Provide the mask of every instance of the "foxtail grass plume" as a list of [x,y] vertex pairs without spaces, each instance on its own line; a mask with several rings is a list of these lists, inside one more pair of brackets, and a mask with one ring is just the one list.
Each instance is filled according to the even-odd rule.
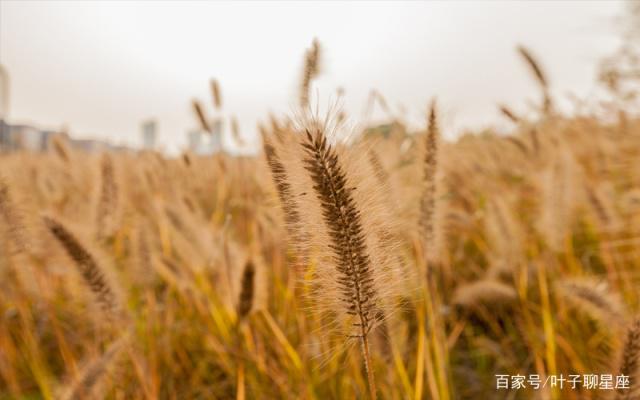
[[236,142],[239,146],[244,147],[245,145],[246,144],[241,135],[240,132],[239,124],[237,118],[233,116],[230,123],[232,136]]
[[543,111],[548,114],[552,108],[552,103],[549,91],[549,83],[546,75],[540,65],[535,58],[528,49],[523,46],[518,46],[517,49],[519,53],[529,67],[534,76],[538,82],[540,86],[543,93]]
[[562,295],[580,310],[585,312],[595,318],[611,324],[623,324],[626,312],[619,296],[609,290],[608,285],[604,282],[598,282],[593,280],[581,279],[567,279],[558,283],[558,287]]
[[70,151],[66,139],[66,133],[60,133],[55,135],[51,139],[50,144],[51,144],[56,154],[63,162],[68,163],[70,160]]
[[303,75],[300,88],[300,104],[302,108],[306,108],[309,104],[309,94],[311,82],[320,74],[321,51],[321,47],[318,40],[314,38],[311,48],[306,51],[305,55]]
[[517,293],[513,287],[499,281],[490,279],[482,279],[468,284],[460,285],[454,293],[452,303],[459,306],[470,309],[482,305],[490,307],[494,307],[498,305],[506,305],[514,302],[517,298]]
[[125,333],[125,335],[113,342],[102,355],[102,356],[90,362],[82,368],[77,379],[73,381],[70,385],[62,390],[58,398],[62,400],[72,400],[97,398],[99,389],[100,382],[104,379],[108,369],[115,363],[125,347],[129,337],[129,333]]
[[510,108],[505,105],[499,105],[498,107],[500,111],[505,117],[513,122],[513,123],[517,124],[521,121],[520,117],[515,114]]
[[96,209],[96,227],[97,237],[100,239],[110,236],[115,227],[118,209],[118,186],[116,181],[115,170],[112,158],[108,153],[103,153],[100,163],[100,185]]
[[238,318],[241,320],[252,312],[255,294],[255,267],[252,260],[248,260],[245,265],[242,273],[239,298],[238,297],[237,312]]
[[275,185],[278,196],[284,215],[286,228],[290,237],[296,239],[298,235],[301,218],[296,201],[293,195],[292,189],[286,169],[280,158],[275,146],[267,136],[263,134],[263,148],[272,179]]
[[360,211],[357,207],[352,191],[336,151],[329,144],[323,130],[315,123],[314,133],[307,129],[303,145],[305,153],[304,163],[313,183],[313,188],[320,203],[323,217],[331,242],[329,246],[334,257],[336,273],[335,280],[343,307],[347,315],[356,319],[352,324],[356,329],[350,335],[359,339],[366,369],[371,398],[376,398],[376,386],[370,359],[369,334],[377,323],[379,302],[378,293],[374,283],[375,268],[370,257],[362,224]]
[[213,102],[213,104],[216,110],[220,110],[222,107],[222,99],[220,87],[218,81],[215,79],[211,79],[210,83]]
[[184,152],[182,155],[182,159],[186,167],[191,167],[192,163],[192,158],[189,152]]
[[428,119],[428,123],[425,147],[425,152],[423,176],[423,190],[420,209],[421,213],[419,222],[422,235],[422,240],[426,253],[427,259],[432,263],[437,262],[438,256],[437,229],[436,225],[438,203],[437,205],[436,198],[438,192],[438,164],[439,130],[437,118],[436,104],[434,100],[430,107]]
[[73,233],[60,222],[52,217],[44,216],[43,221],[50,232],[62,246],[70,257],[75,263],[83,279],[94,295],[98,304],[108,318],[115,317],[119,309],[119,302],[115,292],[107,280],[95,256],[90,253],[80,242]]
[[198,100],[192,100],[192,106],[197,118],[201,128],[205,131],[211,134],[212,133],[212,129],[208,121],[208,119],[201,104]]

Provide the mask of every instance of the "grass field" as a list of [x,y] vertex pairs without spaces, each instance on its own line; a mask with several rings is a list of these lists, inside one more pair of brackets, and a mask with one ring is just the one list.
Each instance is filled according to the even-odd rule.
[[[542,71],[524,49],[522,53],[540,84],[542,99],[534,117],[522,118],[503,108],[513,127],[508,136],[489,131],[466,134],[455,141],[442,140],[437,102],[431,105],[421,130],[408,131],[402,121],[351,133],[349,142],[339,140],[345,132],[341,115],[274,117],[261,128],[263,148],[257,156],[237,157],[228,154],[167,156],[156,152],[87,153],[75,149],[58,136],[47,153],[11,152],[0,156],[0,398],[221,399],[348,399],[355,398],[420,399],[537,399],[638,398],[638,354],[640,350],[640,323],[636,319],[640,285],[640,120],[618,108],[600,114],[568,116],[556,111]],[[497,390],[497,375],[537,376],[543,381],[561,375],[612,374],[612,389],[569,386]],[[300,102],[305,107],[319,49],[308,51]],[[630,376],[630,389],[615,389],[615,377]],[[208,129],[203,104],[196,114]]]

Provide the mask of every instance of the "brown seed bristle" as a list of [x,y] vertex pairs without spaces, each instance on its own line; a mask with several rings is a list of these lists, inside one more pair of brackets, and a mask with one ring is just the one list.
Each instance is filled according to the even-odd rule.
[[321,50],[319,41],[315,38],[312,43],[312,47],[305,52],[305,62],[300,92],[300,104],[303,108],[308,106],[309,102],[309,91],[312,80],[316,78],[319,73],[320,60]]
[[97,237],[100,239],[110,235],[111,231],[114,227],[118,203],[118,187],[116,181],[114,167],[112,159],[108,153],[104,153],[101,160],[100,167],[100,175],[101,183],[98,201],[96,209],[96,227]]
[[245,143],[240,134],[240,131],[238,121],[236,117],[234,116],[235,117],[231,117],[231,128],[232,136],[236,142],[239,146],[245,146]]
[[552,109],[551,99],[549,93],[549,84],[547,78],[539,64],[535,59],[528,49],[522,46],[518,46],[517,49],[520,54],[529,66],[536,79],[540,85],[543,93],[543,111],[548,112]]
[[507,106],[503,105],[498,105],[499,109],[502,114],[510,120],[516,124],[520,122],[520,118],[510,109]]
[[[424,183],[424,187],[422,196],[420,225],[423,235],[423,239],[426,249],[431,249],[435,238],[435,223],[434,223],[436,208],[437,183],[436,181],[438,165],[438,151],[439,131],[436,110],[436,104],[434,100],[430,107],[426,140],[423,177]],[[431,258],[433,254],[426,254]]]
[[589,313],[597,317],[616,323],[620,323],[624,321],[624,310],[619,298],[609,291],[605,284],[588,280],[584,281],[575,280],[559,282],[562,292],[580,308]]
[[218,81],[215,79],[211,79],[210,84],[211,88],[211,92],[213,100],[214,107],[218,110],[222,107],[222,102],[221,93]]
[[494,306],[511,303],[517,299],[517,293],[513,287],[499,281],[488,279],[483,279],[472,283],[461,285],[455,291],[452,299],[452,303],[466,308],[473,308],[481,305],[490,306]]
[[298,233],[298,226],[301,220],[297,205],[293,196],[292,189],[288,179],[287,171],[284,165],[281,161],[274,146],[265,136],[263,139],[263,147],[265,155],[277,192],[284,214],[286,227],[289,234],[292,238],[296,238]]
[[186,152],[182,154],[182,159],[185,165],[185,166],[190,167],[192,164],[191,155],[190,157],[189,153]]
[[323,218],[331,241],[330,248],[335,257],[337,276],[335,280],[346,313],[356,318],[357,322],[353,323],[357,331],[350,336],[359,337],[372,398],[376,398],[375,382],[370,364],[370,360],[368,334],[376,324],[378,305],[377,293],[374,283],[374,273],[372,263],[366,247],[360,212],[357,207],[345,173],[336,152],[328,143],[322,129],[317,128],[313,135],[306,129],[306,140],[303,144],[306,155],[304,159],[305,168],[310,174],[316,194],[321,206]]
[[241,284],[241,289],[237,308],[237,312],[239,319],[242,319],[250,313],[253,307],[255,287],[255,268],[253,263],[250,259],[245,265],[242,275]]
[[111,366],[123,349],[126,341],[129,335],[125,335],[110,345],[102,356],[86,365],[80,372],[79,378],[60,395],[60,399],[70,400],[95,398],[95,391],[97,386],[104,376],[107,369]]
[[193,100],[192,102],[192,106],[197,118],[201,128],[205,131],[209,133],[212,133],[211,127],[206,116],[201,104],[198,100]]
[[48,229],[63,247],[72,260],[74,261],[87,285],[94,294],[98,303],[107,316],[112,316],[118,307],[117,297],[107,281],[98,263],[95,258],[76,238],[63,224],[51,217],[46,216],[42,218]]
[[65,162],[70,162],[70,157],[68,147],[65,140],[63,138],[66,134],[57,134],[52,137],[51,142],[54,150],[59,157]]
[[529,66],[534,75],[540,84],[544,88],[548,88],[548,82],[544,73],[542,69],[531,53],[523,46],[518,46],[517,49],[520,54]]

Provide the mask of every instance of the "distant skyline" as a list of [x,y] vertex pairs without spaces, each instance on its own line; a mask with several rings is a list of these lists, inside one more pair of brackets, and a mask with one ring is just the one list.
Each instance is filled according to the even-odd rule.
[[520,43],[532,50],[547,71],[555,95],[563,96],[570,92],[582,98],[595,90],[598,60],[616,50],[619,36],[614,21],[623,12],[622,1],[578,2],[423,2],[395,3],[372,2],[234,3],[214,2],[33,2],[0,0],[0,62],[10,74],[11,94],[9,121],[53,129],[67,125],[73,135],[97,137],[119,143],[141,145],[141,122],[154,117],[159,124],[159,142],[172,151],[187,146],[187,131],[198,126],[189,105],[193,97],[203,100],[212,115],[208,79],[215,77],[221,84],[225,116],[237,115],[244,140],[253,144],[257,121],[266,121],[269,112],[284,114],[294,110],[304,51],[316,36],[324,47],[323,73],[312,89],[312,97],[324,105],[335,99],[338,86],[345,89],[344,106],[354,124],[360,122],[371,88],[383,94],[395,112],[404,107],[409,122],[420,125],[428,101],[436,95],[443,109],[448,134],[453,135],[465,127],[480,127],[500,120],[495,104],[504,102],[517,110],[526,110],[527,99],[537,99],[537,88],[514,49]]

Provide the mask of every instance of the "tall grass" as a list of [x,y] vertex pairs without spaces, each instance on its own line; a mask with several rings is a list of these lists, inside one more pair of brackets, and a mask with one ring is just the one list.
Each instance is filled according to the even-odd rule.
[[[526,388],[516,391],[496,390],[496,374],[537,375],[543,380],[555,374],[628,374],[632,389],[610,390],[618,398],[637,398],[638,322],[632,322],[640,303],[640,187],[640,120],[626,108],[624,123],[608,114],[565,115],[552,107],[550,80],[528,50],[520,51],[544,93],[541,104],[528,112],[506,105],[500,111],[513,122],[507,135],[488,130],[447,141],[446,125],[433,104],[423,126],[411,128],[402,120],[354,131],[347,142],[328,123],[273,115],[264,127],[261,153],[253,156],[183,154],[174,158],[158,152],[84,153],[59,136],[47,153],[12,152],[0,154],[0,398],[142,398],[336,399],[351,398],[419,399],[536,398],[583,399],[605,394],[582,387]],[[317,75],[320,50],[318,42],[307,53],[300,102],[308,107],[310,84]],[[211,85],[216,121],[221,121],[222,102],[217,82]],[[195,103],[196,117],[204,129],[215,131],[201,104]],[[32,254],[32,243],[37,243],[39,257]]]

